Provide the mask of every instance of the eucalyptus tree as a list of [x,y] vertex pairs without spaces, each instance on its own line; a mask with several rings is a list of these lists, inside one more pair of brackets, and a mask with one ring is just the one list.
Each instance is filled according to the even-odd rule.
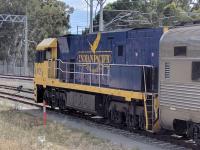
[[[67,33],[69,28],[70,28],[69,21],[70,14],[73,12],[73,8],[63,2],[56,0],[4,0],[0,0],[0,14],[8,14],[23,15],[27,15],[28,19],[28,30],[29,52],[29,60],[33,59],[34,50],[38,42],[45,38],[50,37],[54,37],[65,34]],[[4,22],[0,27],[0,60],[5,60],[10,61],[10,59],[19,58],[23,55],[24,47],[24,24]]]
[[[105,27],[108,23],[109,30],[112,29],[116,29],[119,25],[119,28],[126,27],[157,27],[162,25],[163,26],[173,26],[181,23],[182,22],[188,22],[193,21],[200,18],[200,13],[199,15],[200,9],[200,0],[118,0],[114,2],[107,4],[104,9],[104,19]],[[99,15],[97,15],[94,20],[95,24],[98,25],[98,19]]]

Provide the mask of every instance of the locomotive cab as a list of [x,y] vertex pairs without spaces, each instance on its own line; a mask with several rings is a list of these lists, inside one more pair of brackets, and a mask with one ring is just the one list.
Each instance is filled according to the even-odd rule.
[[[38,102],[43,102],[43,99],[44,89],[48,80],[48,78],[56,78],[56,70],[55,70],[57,55],[57,39],[53,38],[49,38],[51,39],[46,39],[41,42],[37,47],[36,49],[35,64],[34,69],[35,67],[34,74],[34,81],[35,85],[34,89],[35,93],[35,101]],[[40,84],[37,83],[41,82],[40,83]]]

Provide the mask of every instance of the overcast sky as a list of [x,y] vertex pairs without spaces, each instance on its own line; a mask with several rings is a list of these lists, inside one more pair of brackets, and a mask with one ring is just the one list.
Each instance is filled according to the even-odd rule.
[[[77,33],[77,26],[80,26],[79,29],[81,32],[81,29],[85,28],[87,25],[89,21],[89,18],[87,16],[87,5],[85,1],[86,0],[60,0],[63,1],[68,5],[72,6],[74,8],[74,12],[71,16],[70,23],[71,25],[71,29],[70,29],[72,33]],[[115,0],[107,0],[106,3],[117,1]],[[95,5],[94,9],[96,9],[96,3],[94,0],[94,7]]]

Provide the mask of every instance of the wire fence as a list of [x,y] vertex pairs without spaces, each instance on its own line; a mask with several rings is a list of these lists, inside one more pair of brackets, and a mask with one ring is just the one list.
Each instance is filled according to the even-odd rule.
[[[7,75],[20,76],[28,76],[26,75],[25,75],[25,71],[23,70],[25,70],[23,64],[24,63],[20,61],[19,63],[8,62],[4,61],[0,61],[0,74],[3,75]],[[28,65],[28,75],[29,77],[33,77],[34,73],[34,62],[29,62]]]

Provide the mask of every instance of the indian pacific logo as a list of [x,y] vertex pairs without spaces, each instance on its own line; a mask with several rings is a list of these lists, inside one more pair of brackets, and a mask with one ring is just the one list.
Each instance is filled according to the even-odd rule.
[[[112,52],[108,49],[99,50],[97,51],[98,48],[100,43],[101,37],[102,36],[100,32],[96,35],[96,37],[92,43],[91,44],[88,40],[87,42],[89,43],[89,49],[85,51],[79,51],[77,58],[79,63],[83,63],[82,66],[84,66],[86,70],[87,70],[94,73],[100,71],[98,66],[100,65],[98,64],[109,64],[111,61],[111,56]],[[90,64],[85,64],[85,63],[89,63]],[[102,44],[105,42],[103,41],[101,42],[103,42]]]
[[94,41],[92,45],[89,41],[90,48],[93,54],[95,54],[100,42],[101,38],[101,34],[100,31],[97,35],[96,39]]

